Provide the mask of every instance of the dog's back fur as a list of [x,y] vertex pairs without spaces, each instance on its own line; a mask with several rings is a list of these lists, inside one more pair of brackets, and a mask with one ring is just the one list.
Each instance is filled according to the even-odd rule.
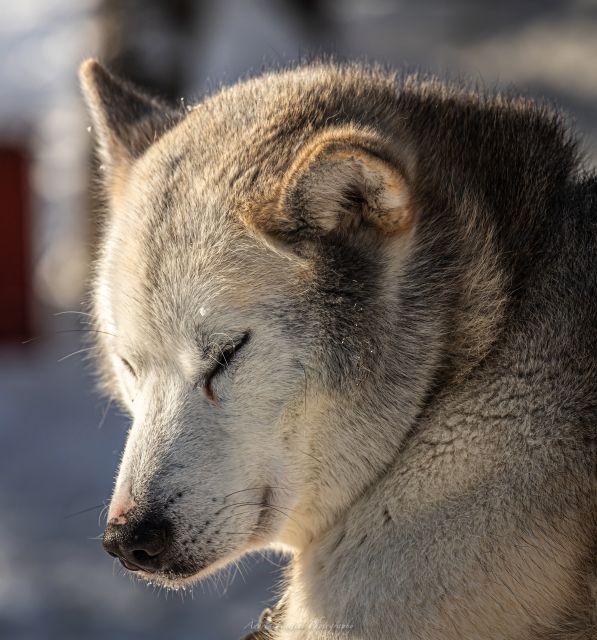
[[[214,95],[188,114],[171,113],[122,84],[93,62],[84,67],[83,78],[100,137],[112,208],[123,210],[141,191],[162,204],[157,211],[136,211],[137,249],[146,288],[152,290],[152,319],[181,277],[162,279],[163,255],[177,253],[177,265],[185,274],[199,255],[222,287],[232,286],[227,268],[246,259],[253,277],[285,292],[267,312],[302,349],[295,355],[307,384],[285,404],[279,459],[281,468],[299,442],[305,455],[279,482],[294,487],[287,495],[281,489],[276,503],[293,515],[263,535],[264,542],[280,543],[294,551],[285,595],[257,636],[278,639],[379,638],[464,640],[569,639],[597,638],[596,570],[597,510],[597,177],[582,170],[576,144],[557,113],[523,98],[495,96],[415,78],[400,81],[383,71],[355,66],[313,66],[251,80]],[[126,223],[110,218],[96,301],[99,329],[105,329],[105,298],[119,277],[109,252],[118,252],[111,226],[126,236]],[[200,174],[203,220],[189,214],[187,196]],[[112,363],[110,340],[100,334],[108,382],[122,395]],[[125,458],[128,478],[148,473]],[[191,513],[199,518],[201,498],[195,495]],[[120,91],[136,108],[121,107]],[[252,296],[250,284],[242,286],[242,299]],[[198,316],[198,305],[183,312]]]

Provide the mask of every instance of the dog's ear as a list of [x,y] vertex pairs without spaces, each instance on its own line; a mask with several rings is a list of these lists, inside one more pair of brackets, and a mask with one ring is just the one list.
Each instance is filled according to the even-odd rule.
[[169,108],[156,99],[148,96],[106,70],[100,63],[90,58],[81,64],[79,75],[84,96],[89,109],[98,143],[99,155],[108,179],[117,171],[124,169],[136,158],[143,154],[148,147],[183,117],[183,111],[175,111]]
[[409,231],[414,221],[413,205],[406,175],[389,144],[375,133],[345,126],[322,133],[304,147],[292,164],[281,183],[278,194],[271,205],[251,211],[250,223],[279,244],[281,241],[293,244],[339,232],[349,233],[364,228],[371,229],[382,237],[395,236]]

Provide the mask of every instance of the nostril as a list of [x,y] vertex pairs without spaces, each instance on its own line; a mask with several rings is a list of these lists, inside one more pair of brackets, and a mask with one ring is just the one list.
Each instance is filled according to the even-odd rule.
[[152,573],[162,568],[164,564],[169,542],[170,523],[165,521],[144,520],[136,523],[130,522],[124,525],[109,524],[104,535],[103,545],[106,551],[113,557],[117,557],[128,570],[135,571],[141,569]]
[[149,555],[148,553],[143,550],[134,550],[132,554],[134,560],[141,566],[145,563],[151,560],[153,556]]
[[134,536],[131,550],[134,558],[146,560],[154,558],[162,553],[166,547],[166,530],[164,526],[159,526],[155,527],[144,527]]

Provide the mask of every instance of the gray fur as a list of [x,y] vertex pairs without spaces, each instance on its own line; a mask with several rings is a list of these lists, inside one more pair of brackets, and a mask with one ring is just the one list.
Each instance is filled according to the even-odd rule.
[[[105,162],[119,169],[106,174],[107,216],[92,296],[104,383],[134,417],[110,511],[114,531],[151,513],[166,514],[175,534],[168,568],[147,578],[177,588],[254,549],[273,545],[292,554],[285,595],[259,636],[278,640],[350,638],[418,640],[557,638],[584,640],[596,637],[597,429],[596,335],[597,295],[597,177],[582,171],[575,143],[558,114],[523,98],[492,96],[419,78],[400,79],[379,70],[354,66],[314,65],[246,81],[204,100],[189,113],[174,115],[112,77],[95,61],[87,61],[80,72]],[[251,337],[206,393],[201,390],[212,364],[246,331]]]

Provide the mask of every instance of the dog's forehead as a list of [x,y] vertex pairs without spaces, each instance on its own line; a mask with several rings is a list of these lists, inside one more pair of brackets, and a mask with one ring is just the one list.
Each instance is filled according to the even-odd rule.
[[250,311],[283,294],[286,278],[282,275],[290,266],[250,233],[235,216],[230,198],[216,186],[211,187],[204,177],[189,178],[189,159],[174,160],[166,155],[137,168],[130,185],[118,203],[108,227],[99,268],[99,288],[103,293],[103,312],[110,311],[109,329],[142,339],[150,332],[155,337],[168,335],[180,342],[201,341],[202,337],[218,330],[242,329]]

